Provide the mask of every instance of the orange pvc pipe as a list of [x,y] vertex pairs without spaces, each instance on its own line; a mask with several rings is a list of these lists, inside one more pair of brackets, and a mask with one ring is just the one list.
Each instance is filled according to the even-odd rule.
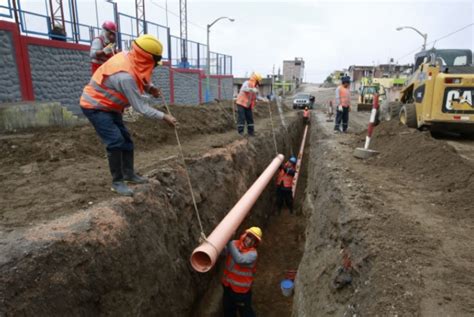
[[304,152],[305,144],[309,125],[306,125],[303,136],[300,148],[298,155],[296,167],[296,171],[295,176],[293,180],[292,191],[293,199],[295,196],[296,192],[296,188],[298,180],[299,172],[301,168],[302,160]]
[[227,243],[231,238],[241,224],[256,201],[271,180],[275,173],[284,161],[284,156],[279,153],[271,163],[229,212],[202,244],[195,249],[192,254],[190,260],[192,267],[197,271],[203,273],[209,271],[214,265],[217,259]]

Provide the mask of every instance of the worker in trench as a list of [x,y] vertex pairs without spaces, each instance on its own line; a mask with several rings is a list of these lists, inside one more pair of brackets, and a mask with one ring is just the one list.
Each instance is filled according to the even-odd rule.
[[350,76],[343,76],[341,79],[342,84],[336,88],[335,97],[336,109],[337,109],[336,113],[336,117],[334,130],[337,133],[341,132],[341,122],[342,124],[342,132],[345,133],[347,132],[349,119],[349,113],[351,109],[351,105],[350,100],[351,99],[349,87],[350,83]]
[[90,49],[91,67],[92,74],[104,63],[114,55],[118,52],[116,45],[116,38],[117,26],[114,22],[110,21],[105,21],[102,25],[102,29],[101,34],[92,41]]
[[223,299],[224,317],[235,317],[238,311],[240,317],[251,317],[256,316],[252,306],[252,291],[251,289],[256,271],[257,255],[257,246],[261,243],[263,235],[262,230],[258,227],[251,227],[241,235],[239,240],[232,240],[228,242],[225,251],[227,254],[222,281],[224,292]]
[[285,203],[288,208],[291,215],[293,212],[293,194],[292,189],[294,177],[296,173],[296,169],[297,159],[295,156],[291,156],[289,160],[279,168],[277,175],[276,183],[277,189],[276,188],[277,209],[279,215]]
[[109,166],[112,177],[112,190],[122,195],[132,196],[133,192],[125,182],[138,184],[147,182],[147,179],[136,174],[134,168],[134,144],[126,127],[123,122],[122,114],[124,110],[131,105],[136,111],[147,117],[159,120],[163,120],[171,126],[175,126],[177,122],[173,116],[166,114],[151,107],[143,101],[142,94],[146,92],[156,98],[162,95],[160,90],[151,83],[151,77],[154,68],[161,63],[163,46],[157,38],[151,35],[142,35],[133,41],[130,52],[122,52],[117,54],[102,65],[93,75],[88,85],[84,89],[80,101],[81,110],[94,127],[98,135],[106,147]]
[[258,88],[262,80],[262,76],[258,73],[254,72],[248,80],[244,82],[240,90],[236,101],[238,118],[237,127],[238,133],[243,136],[244,135],[245,125],[247,125],[247,132],[249,136],[255,136],[255,132],[253,114],[253,109],[255,106],[257,100],[268,101],[268,100],[259,96],[259,92]]
[[310,109],[309,111],[308,107],[305,107],[303,114],[303,121],[304,125],[305,125],[309,124],[310,120]]

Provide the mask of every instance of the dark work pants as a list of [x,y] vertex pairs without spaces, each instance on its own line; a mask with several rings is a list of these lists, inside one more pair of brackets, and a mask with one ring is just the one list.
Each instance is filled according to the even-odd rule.
[[108,152],[115,151],[131,151],[135,148],[129,132],[124,124],[120,113],[81,108],[84,114],[88,119],[91,122],[106,148]]
[[278,187],[277,190],[277,203],[278,213],[280,213],[285,203],[291,213],[293,213],[293,197],[291,188]]
[[348,127],[349,115],[349,107],[345,107],[341,108],[344,109],[341,111],[337,110],[336,117],[335,128],[333,129],[337,130],[340,130],[341,120],[342,122],[342,131],[346,131]]
[[250,290],[248,293],[242,294],[234,292],[230,287],[223,286],[224,292],[223,299],[224,313],[224,317],[237,317],[237,311],[240,317],[256,317],[255,313],[252,307],[252,294]]
[[254,126],[253,113],[251,109],[250,108],[246,108],[239,105],[237,105],[238,113],[238,120],[237,127],[239,135],[244,133],[245,124],[247,124],[247,131],[249,135],[253,135],[254,133]]

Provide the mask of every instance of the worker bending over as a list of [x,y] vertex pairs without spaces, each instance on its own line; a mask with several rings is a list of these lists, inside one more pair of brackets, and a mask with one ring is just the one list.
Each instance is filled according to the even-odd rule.
[[135,110],[147,117],[166,121],[171,127],[177,123],[175,118],[151,107],[143,101],[141,96],[145,91],[156,98],[160,96],[160,90],[152,85],[151,78],[153,70],[160,62],[163,47],[160,41],[152,35],[142,35],[133,41],[131,51],[117,54],[102,65],[93,75],[88,85],[84,89],[80,101],[80,105],[84,114],[93,125],[97,133],[106,147],[110,171],[112,175],[112,190],[122,195],[130,196],[134,193],[125,183],[125,181],[132,183],[146,183],[146,179],[135,174],[134,167],[134,145],[129,132],[123,122],[122,118],[123,110],[131,105]]
[[257,253],[256,249],[262,239],[262,230],[258,227],[251,227],[241,235],[239,240],[229,241],[226,247],[227,254],[222,281],[224,292],[223,299],[224,313],[224,317],[235,317],[238,311],[240,317],[251,317],[255,316],[252,306],[252,293],[251,289],[256,271]]
[[290,158],[284,165],[280,166],[277,176],[276,184],[277,186],[277,206],[278,214],[280,214],[284,203],[288,208],[290,213],[293,214],[293,194],[292,192],[293,180],[296,173],[296,167],[297,159],[295,156],[291,156]]
[[340,126],[342,120],[342,132],[346,133],[347,129],[348,129],[349,113],[351,105],[350,102],[351,97],[350,96],[349,86],[350,82],[350,76],[343,76],[341,80],[342,84],[336,88],[335,101],[337,109],[336,116],[335,129],[334,127],[335,132],[341,132]]
[[309,124],[310,120],[310,112],[308,108],[309,107],[305,107],[303,114],[303,122],[305,125]]
[[91,44],[90,50],[91,66],[92,74],[105,62],[118,52],[116,48],[116,39],[117,25],[113,22],[109,21],[105,21],[102,25],[101,35],[95,38],[94,39]]
[[259,92],[258,88],[262,79],[261,75],[257,73],[253,73],[250,78],[250,79],[244,82],[237,97],[237,102],[236,100],[238,116],[237,129],[239,134],[242,135],[244,134],[245,125],[247,124],[247,132],[249,136],[255,136],[254,128],[253,109],[255,106],[257,99],[262,100],[266,100],[257,96]]

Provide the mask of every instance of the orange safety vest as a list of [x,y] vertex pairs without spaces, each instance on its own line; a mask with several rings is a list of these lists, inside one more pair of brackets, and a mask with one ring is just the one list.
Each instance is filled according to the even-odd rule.
[[[256,271],[256,260],[254,263],[247,265],[240,265],[236,263],[233,259],[232,255],[229,253],[227,256],[222,280],[222,284],[226,287],[230,287],[234,292],[243,294],[249,292],[253,283],[254,278]],[[256,252],[256,248],[244,248],[243,243],[243,238],[231,242],[238,248],[241,253]]]
[[341,106],[345,107],[349,107],[350,105],[350,93],[349,89],[346,88],[341,85],[338,90],[339,92],[339,102]]
[[109,88],[104,85],[105,80],[110,76],[119,72],[127,72],[134,78],[140,93],[144,92],[145,87],[150,81],[154,66],[153,57],[139,48],[133,42],[131,51],[118,53],[108,60],[99,68],[94,73],[88,85],[85,86],[80,101],[80,107],[87,109],[95,109],[105,111],[122,113],[126,107],[131,106],[125,95],[115,90]]
[[[252,92],[246,92],[241,90],[238,95],[236,102],[236,104],[248,109],[253,109],[255,105],[256,99],[256,94]],[[256,88],[256,81],[254,80],[249,80],[247,81],[249,89],[250,88]]]
[[287,168],[292,168],[293,166],[290,162],[286,162],[283,168],[280,169],[278,174],[277,177],[276,185],[279,186],[281,186],[285,188],[292,188],[292,187],[294,176],[287,174],[286,171]]
[[304,115],[303,113],[304,118],[309,118],[309,110],[305,109],[304,111]]

